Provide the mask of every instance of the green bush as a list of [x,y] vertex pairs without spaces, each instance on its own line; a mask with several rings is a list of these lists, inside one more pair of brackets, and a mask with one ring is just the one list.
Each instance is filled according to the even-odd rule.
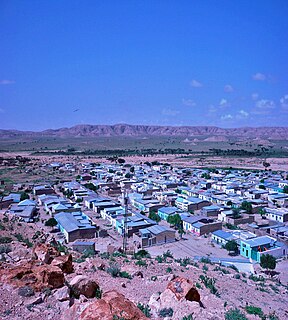
[[139,260],[135,262],[135,265],[141,266],[145,266],[146,268],[147,264],[145,260]]
[[143,313],[146,317],[150,318],[151,316],[151,310],[149,306],[147,305],[143,305],[145,304],[138,303],[137,306]]
[[113,277],[117,277],[119,276],[121,271],[119,266],[116,264],[110,264],[108,268],[107,269],[107,273],[108,273]]
[[246,306],[245,309],[248,314],[259,315],[257,316],[261,317],[265,314],[264,313],[260,307],[256,307],[251,305],[250,306]]
[[9,243],[13,241],[13,239],[9,237],[4,237],[0,236],[0,243],[4,244],[5,243]]
[[208,288],[212,294],[216,294],[218,290],[217,289],[215,286],[215,279],[213,278],[209,278],[208,276],[200,275],[199,280],[200,278],[200,281],[204,284],[206,288]]
[[235,308],[236,309],[231,309],[226,312],[225,315],[225,320],[248,320],[247,318],[239,309]]
[[168,317],[172,317],[174,312],[172,308],[171,307],[169,308],[164,308],[159,311],[159,316],[162,318]]
[[119,276],[123,278],[132,279],[132,277],[128,272],[124,271],[120,271],[119,274]]
[[135,253],[134,254],[134,258],[138,259],[145,258],[151,258],[151,257],[148,251],[143,249],[140,250]]
[[189,315],[185,316],[181,319],[184,320],[194,320],[193,314],[191,314]]
[[167,267],[166,272],[167,273],[172,273],[172,271],[173,271],[171,267]]

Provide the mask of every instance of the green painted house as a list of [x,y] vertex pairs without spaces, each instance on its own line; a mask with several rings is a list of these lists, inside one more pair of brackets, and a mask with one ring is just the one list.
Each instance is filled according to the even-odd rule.
[[277,240],[273,238],[268,236],[259,236],[261,237],[257,237],[250,239],[241,241],[240,252],[241,255],[247,258],[250,258],[255,261],[260,262],[261,253],[262,254],[271,254],[269,253],[280,247],[276,245]]

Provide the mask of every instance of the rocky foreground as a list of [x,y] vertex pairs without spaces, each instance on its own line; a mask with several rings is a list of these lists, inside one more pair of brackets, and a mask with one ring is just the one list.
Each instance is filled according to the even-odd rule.
[[[230,319],[261,319],[284,319],[288,318],[287,299],[288,287],[265,275],[250,276],[233,269],[221,267],[213,264],[206,258],[197,264],[190,259],[176,260],[167,252],[153,260],[144,250],[135,255],[125,255],[117,251],[93,255],[88,252],[82,254],[73,252],[64,247],[58,245],[41,233],[11,221],[1,222],[0,305],[0,319],[79,319],[84,320],[162,319],[188,320],[195,319],[205,320]],[[228,318],[229,312],[236,309],[243,314],[244,318]],[[9,229],[17,227],[17,236]],[[18,235],[22,233],[22,238]]]

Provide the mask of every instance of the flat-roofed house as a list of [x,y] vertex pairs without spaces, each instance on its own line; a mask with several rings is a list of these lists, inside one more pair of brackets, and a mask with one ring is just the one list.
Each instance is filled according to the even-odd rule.
[[141,247],[142,248],[149,247],[155,245],[161,245],[166,243],[170,243],[175,241],[175,237],[176,231],[170,228],[163,226],[157,225],[153,225],[155,226],[147,227],[149,228],[140,229],[138,234],[134,234],[133,237],[134,243]]
[[79,211],[80,212],[61,212],[55,215],[54,217],[58,223],[58,227],[64,235],[67,242],[72,242],[78,239],[83,239],[94,238],[96,231],[96,227],[91,225],[90,221],[86,215]]

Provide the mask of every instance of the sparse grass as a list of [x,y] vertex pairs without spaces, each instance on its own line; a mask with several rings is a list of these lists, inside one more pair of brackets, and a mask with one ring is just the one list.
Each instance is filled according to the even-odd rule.
[[161,318],[170,317],[172,317],[174,312],[172,308],[171,307],[169,308],[164,308],[159,311],[159,313],[158,313]]
[[260,307],[256,307],[251,305],[247,306],[246,305],[245,309],[248,314],[258,315],[258,316],[262,318],[264,314],[264,313]]
[[146,317],[150,318],[151,316],[151,310],[149,306],[150,305],[141,304],[143,303],[138,303],[137,306],[143,313]]
[[247,320],[247,318],[239,309],[235,308],[233,309],[228,310],[225,314],[225,320]]
[[135,262],[135,265],[147,267],[147,264],[145,260],[139,260]]
[[215,284],[216,280],[213,278],[211,278],[205,275],[204,277],[204,275],[200,275],[199,278],[201,282],[205,285],[205,287],[209,289],[211,293],[216,295],[218,292],[217,287],[216,289]]

